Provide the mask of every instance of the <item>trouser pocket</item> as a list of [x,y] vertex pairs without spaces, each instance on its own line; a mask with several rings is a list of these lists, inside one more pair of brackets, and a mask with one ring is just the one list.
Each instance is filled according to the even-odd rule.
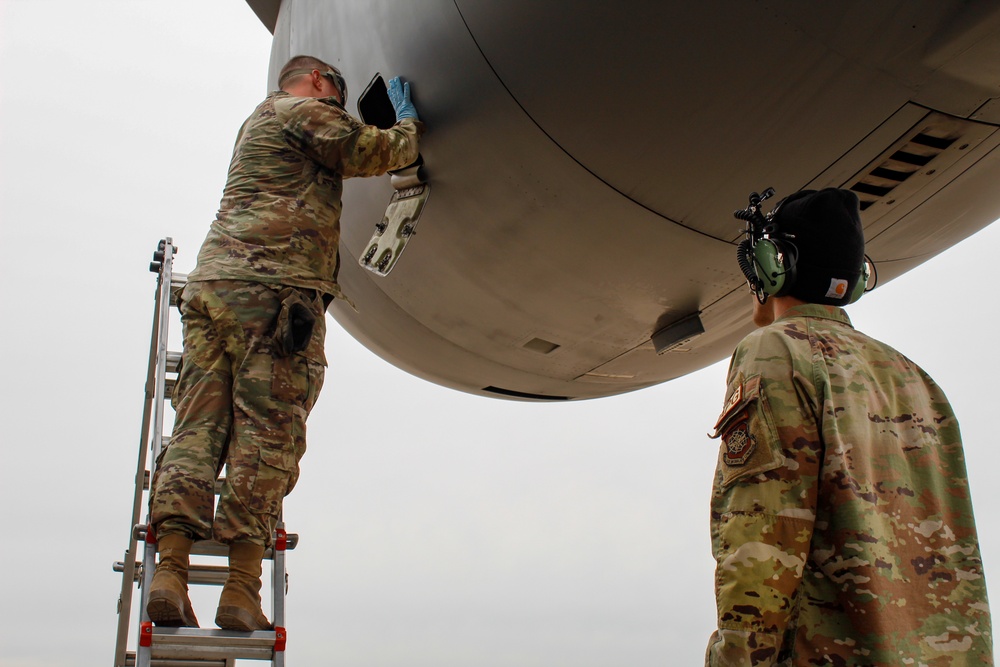
[[313,311],[312,304],[306,300],[300,290],[292,287],[286,287],[279,292],[280,308],[276,321],[273,339],[276,356],[287,357],[298,352],[304,351],[309,344],[316,321],[316,316]]

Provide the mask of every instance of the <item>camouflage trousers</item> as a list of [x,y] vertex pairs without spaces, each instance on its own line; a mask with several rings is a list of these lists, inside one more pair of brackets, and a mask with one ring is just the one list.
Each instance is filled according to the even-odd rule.
[[[277,352],[272,336],[281,306],[277,286],[238,281],[189,282],[182,291],[181,313],[184,341],[182,365],[172,399],[176,414],[172,437],[157,461],[150,499],[151,522],[158,534],[183,533],[194,539],[214,539],[222,543],[249,542],[269,546],[285,496],[294,488],[299,474],[299,462],[306,448],[305,423],[323,384],[326,364],[323,349],[325,334],[325,311],[321,296],[310,290],[298,290],[317,317],[305,351],[284,356]],[[213,510],[216,479],[225,464],[226,472],[217,505]]]

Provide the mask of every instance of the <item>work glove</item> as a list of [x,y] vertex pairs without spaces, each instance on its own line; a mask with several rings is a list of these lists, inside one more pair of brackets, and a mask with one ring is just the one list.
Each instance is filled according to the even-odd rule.
[[409,83],[403,83],[399,77],[395,77],[390,80],[388,90],[388,95],[395,111],[397,123],[403,119],[408,118],[419,120],[416,110],[410,99]]

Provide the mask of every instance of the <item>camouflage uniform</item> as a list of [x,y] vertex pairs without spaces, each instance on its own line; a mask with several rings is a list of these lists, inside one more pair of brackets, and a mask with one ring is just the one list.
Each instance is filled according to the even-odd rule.
[[958,423],[942,391],[920,368],[891,348],[854,330],[845,312],[837,307],[809,304],[792,307],[774,323],[751,334],[737,347],[731,362],[726,404],[715,430],[722,441],[712,500],[711,522],[719,625],[709,644],[705,664],[717,666],[781,665],[993,665],[991,623]]
[[[158,463],[151,498],[151,520],[159,534],[182,533],[196,539],[269,544],[282,501],[297,481],[299,460],[305,449],[305,422],[324,381],[325,302],[341,294],[336,281],[343,177],[378,175],[414,162],[422,124],[407,118],[385,131],[359,123],[334,99],[299,98],[280,91],[268,95],[240,129],[219,212],[200,251],[196,268],[189,276],[180,304],[185,338],[182,368],[173,399],[177,414],[173,434]],[[287,356],[276,351],[274,331],[283,298],[294,290],[317,319],[306,348]],[[228,469],[213,522],[214,482],[224,462]]]

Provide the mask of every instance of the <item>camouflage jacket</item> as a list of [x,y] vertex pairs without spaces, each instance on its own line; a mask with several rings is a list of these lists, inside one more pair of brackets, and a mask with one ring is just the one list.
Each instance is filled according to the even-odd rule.
[[705,664],[716,666],[785,665],[904,665],[925,666],[992,665],[991,621],[958,423],[944,394],[928,375],[897,351],[854,330],[845,312],[837,307],[808,304],[794,307],[775,322],[745,337],[731,360],[726,401],[715,430],[721,444],[711,507],[711,534],[715,560],[718,627],[709,644]]
[[334,98],[302,98],[279,91],[271,93],[245,122],[238,135],[219,211],[198,255],[197,266],[189,276],[190,281],[230,279],[312,288],[337,297],[340,293],[336,282],[343,179],[355,176],[375,176],[416,161],[421,123],[405,118],[387,131],[363,124],[345,111]]

